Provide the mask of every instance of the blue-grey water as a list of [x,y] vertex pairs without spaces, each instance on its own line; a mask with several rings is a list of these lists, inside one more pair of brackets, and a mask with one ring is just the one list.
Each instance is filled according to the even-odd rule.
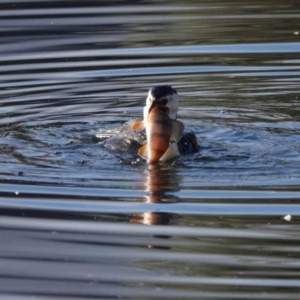
[[[1,0],[0,8],[0,298],[12,300],[27,299],[241,299],[300,299],[300,238],[299,231],[300,209],[300,7],[298,1],[289,0],[259,1],[89,1]],[[181,98],[179,118],[187,128],[195,132],[200,146],[200,151],[152,170],[133,153],[119,153],[105,147],[104,140],[129,119],[141,117],[148,89],[158,84],[169,84],[176,88]],[[99,131],[103,138],[94,138]]]

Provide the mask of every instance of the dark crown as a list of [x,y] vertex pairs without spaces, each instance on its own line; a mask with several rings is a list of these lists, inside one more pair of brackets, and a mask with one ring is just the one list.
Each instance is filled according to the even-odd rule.
[[169,95],[177,94],[177,91],[169,85],[162,85],[160,86],[156,86],[151,89],[151,93],[152,97],[156,99],[160,99]]

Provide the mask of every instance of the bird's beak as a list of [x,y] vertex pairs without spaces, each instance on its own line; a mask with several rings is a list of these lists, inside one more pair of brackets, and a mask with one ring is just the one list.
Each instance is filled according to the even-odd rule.
[[168,99],[166,98],[163,98],[159,99],[153,99],[152,103],[150,107],[149,112],[155,107],[159,105],[161,105],[166,106],[168,102]]

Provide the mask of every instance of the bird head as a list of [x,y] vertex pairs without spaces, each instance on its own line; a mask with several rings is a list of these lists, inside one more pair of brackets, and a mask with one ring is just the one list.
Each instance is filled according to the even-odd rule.
[[179,105],[179,97],[176,90],[170,86],[168,85],[163,85],[159,86],[156,86],[150,89],[146,100],[146,104],[144,108],[144,119],[146,119],[151,109],[152,108],[157,105],[163,105],[167,107],[169,112],[169,115],[170,119],[176,119]]

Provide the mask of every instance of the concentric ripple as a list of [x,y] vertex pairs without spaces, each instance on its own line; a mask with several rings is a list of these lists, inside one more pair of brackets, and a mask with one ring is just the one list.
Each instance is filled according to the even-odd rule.
[[[176,4],[170,1],[89,1],[3,0],[0,4],[0,206],[1,210],[0,227],[0,299],[193,299],[299,299],[299,261],[300,173],[300,116],[299,84],[300,76],[299,4],[292,0],[264,1],[187,1]],[[179,117],[186,129],[194,131],[200,145],[199,152],[152,170],[135,154],[105,148],[105,139],[117,133],[120,126],[132,118],[140,118],[148,89],[158,84],[170,84],[176,88],[181,98]]]

